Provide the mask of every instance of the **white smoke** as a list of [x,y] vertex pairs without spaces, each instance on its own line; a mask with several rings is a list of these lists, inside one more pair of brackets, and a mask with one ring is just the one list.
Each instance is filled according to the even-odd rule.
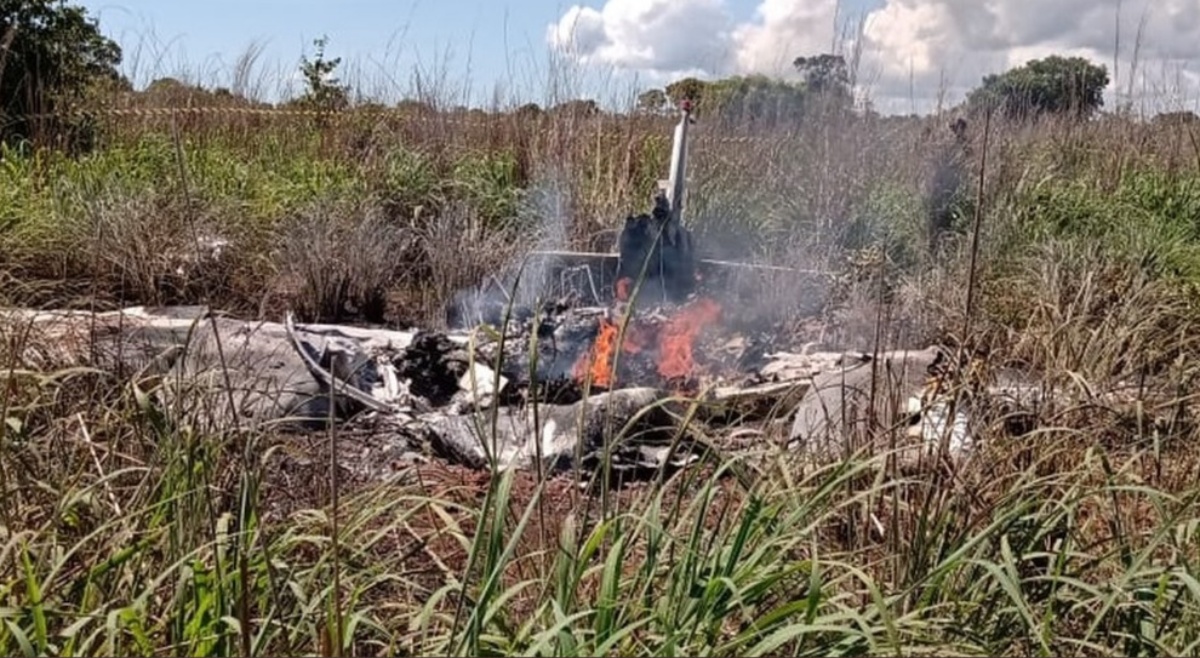
[[991,0],[878,0],[864,11],[851,14],[840,0],[761,0],[752,17],[738,21],[724,0],[607,0],[600,9],[574,5],[547,32],[549,44],[581,62],[652,74],[723,76],[738,73],[789,74],[793,58],[827,52],[862,53],[857,80],[881,109],[907,111],[911,103],[926,107],[940,95],[952,104],[986,76],[1049,54],[1081,55],[1109,67],[1110,94],[1131,91],[1138,97],[1167,106],[1159,109],[1196,109],[1200,99],[1200,3],[1195,0]]
[[[458,292],[451,303],[455,308],[458,325],[465,327],[489,322],[490,313],[510,305],[515,313],[530,310],[547,301],[543,295],[548,286],[550,273],[547,260],[535,258],[526,261],[523,252],[516,260],[505,265],[499,272],[474,286]],[[528,249],[520,251],[541,252],[563,251],[569,248],[573,214],[570,192],[570,181],[566,169],[551,166],[531,183],[518,210],[519,220],[523,227],[522,236],[529,241]]]

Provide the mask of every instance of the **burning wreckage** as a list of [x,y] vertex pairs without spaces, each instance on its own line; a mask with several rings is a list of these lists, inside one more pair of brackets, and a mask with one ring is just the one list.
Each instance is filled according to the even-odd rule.
[[[784,446],[831,456],[846,450],[853,423],[906,423],[917,447],[946,440],[955,448],[964,448],[968,437],[961,412],[952,425],[932,410],[939,403],[925,394],[930,373],[946,360],[939,349],[885,353],[812,353],[775,344],[778,336],[743,318],[734,279],[756,273],[751,266],[697,259],[690,233],[681,222],[689,113],[686,105],[676,129],[669,179],[661,185],[651,213],[628,217],[615,254],[541,253],[547,302],[523,309],[503,301],[477,304],[472,313],[453,312],[449,331],[400,331],[326,325],[240,321],[201,308],[133,309],[110,313],[12,312],[6,320],[30,324],[43,339],[29,342],[23,361],[49,365],[80,361],[158,383],[159,398],[184,418],[204,418],[216,428],[285,423],[313,427],[335,420],[372,455],[360,461],[382,476],[398,461],[438,458],[473,467],[528,468],[557,471],[634,473],[695,463],[710,449],[728,450],[747,440],[762,445],[777,427]],[[722,440],[704,440],[713,423],[724,427]],[[899,404],[885,405],[887,388],[899,392]]]

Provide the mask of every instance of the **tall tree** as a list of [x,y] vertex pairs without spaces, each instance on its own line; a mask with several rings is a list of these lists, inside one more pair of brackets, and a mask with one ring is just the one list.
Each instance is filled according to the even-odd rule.
[[822,54],[812,57],[797,57],[793,62],[793,66],[803,77],[807,89],[815,94],[848,94],[850,83],[849,71],[843,56],[830,54]]
[[89,18],[84,8],[68,4],[61,0],[0,0],[0,140],[7,141],[35,138],[41,134],[58,132],[69,124],[60,117],[54,116],[84,98],[89,91],[106,82],[122,83],[117,69],[122,57],[121,49],[115,42],[103,36],[96,21]]
[[982,85],[968,94],[967,103],[971,109],[993,109],[1001,111],[1005,116],[1018,119],[1048,114],[1078,118],[1088,118],[1103,106],[1103,93],[1110,80],[1106,67],[1080,57],[1066,57],[1053,55],[1042,59],[1032,60],[1023,65],[1000,74],[992,74],[983,78]]

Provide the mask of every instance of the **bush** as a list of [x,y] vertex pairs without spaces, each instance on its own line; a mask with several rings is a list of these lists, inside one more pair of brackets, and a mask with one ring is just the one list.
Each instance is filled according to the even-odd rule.
[[389,291],[410,266],[417,243],[413,230],[389,220],[378,202],[369,199],[357,202],[336,201],[314,203],[280,223],[276,267],[287,282],[298,318],[311,322],[336,322],[353,319],[376,323],[385,322]]
[[102,35],[95,21],[90,20],[84,8],[52,0],[0,0],[0,78],[0,142],[11,143],[27,139],[46,144],[64,140],[67,146],[76,147],[90,138],[92,126],[83,117],[68,118],[65,112],[79,109],[79,102],[103,87],[128,87],[128,83],[120,78],[116,70],[122,56],[120,46]]

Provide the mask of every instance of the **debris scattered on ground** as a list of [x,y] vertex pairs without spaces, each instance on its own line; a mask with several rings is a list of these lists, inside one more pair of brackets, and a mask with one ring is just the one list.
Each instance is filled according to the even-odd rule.
[[[856,436],[897,436],[924,447],[939,443],[948,399],[925,396],[938,349],[871,354],[815,351],[812,345],[773,345],[771,338],[728,330],[719,320],[719,306],[693,298],[680,304],[652,307],[622,316],[629,308],[560,307],[553,313],[511,322],[503,331],[494,327],[438,331],[398,331],[341,326],[236,320],[199,308],[134,308],[108,313],[9,311],[0,316],[5,327],[27,330],[23,359],[43,369],[86,364],[150,384],[165,408],[189,421],[224,430],[286,425],[303,432],[338,422],[349,436],[370,427],[375,446],[364,470],[383,478],[392,464],[434,459],[473,468],[496,467],[593,474],[601,470],[635,478],[663,467],[680,468],[699,461],[733,431],[757,431],[757,448],[772,450],[771,436],[780,419],[791,418],[791,430],[781,445],[819,460],[832,459],[858,447]],[[960,406],[948,446],[956,454],[970,449],[968,413]]]

